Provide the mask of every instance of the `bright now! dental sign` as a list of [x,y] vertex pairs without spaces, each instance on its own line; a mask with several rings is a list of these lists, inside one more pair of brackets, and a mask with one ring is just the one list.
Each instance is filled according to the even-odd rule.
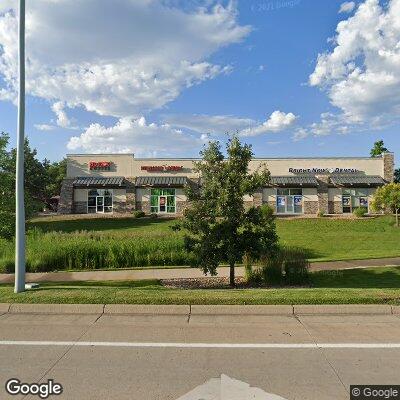
[[355,173],[359,172],[357,169],[353,168],[289,168],[287,172],[297,174],[302,173],[323,174],[329,173],[332,174],[337,173],[335,174],[346,173]]

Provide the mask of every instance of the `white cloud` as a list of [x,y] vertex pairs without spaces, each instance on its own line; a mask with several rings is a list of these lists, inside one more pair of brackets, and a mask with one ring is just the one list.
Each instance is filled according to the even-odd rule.
[[293,125],[297,118],[293,113],[286,113],[279,111],[274,111],[266,121],[261,123],[249,118],[243,118],[227,115],[212,116],[208,115],[193,115],[189,116],[181,115],[170,116],[166,117],[166,121],[171,125],[176,127],[189,129],[201,133],[208,133],[212,135],[218,135],[226,133],[237,133],[241,136],[256,136],[267,133],[274,132],[278,132],[286,129]]
[[333,50],[319,55],[315,70],[310,76],[310,84],[326,91],[332,104],[340,109],[343,114],[343,120],[350,124],[386,124],[396,121],[400,116],[400,0],[390,0],[386,7],[381,6],[378,0],[366,0],[358,8],[354,15],[338,24]]
[[136,119],[126,117],[120,119],[114,126],[108,127],[103,126],[97,123],[91,125],[79,136],[75,136],[70,139],[67,146],[69,150],[81,150],[92,153],[108,153],[112,152],[121,153],[130,152],[142,157],[147,156],[171,156],[179,153],[184,154],[192,153],[197,154],[207,137],[196,138],[195,136],[184,134],[181,130],[172,128],[170,125],[166,124],[159,125],[154,123],[147,123],[144,117]]
[[342,3],[339,10],[339,13],[349,13],[353,11],[356,5],[357,4],[353,1],[348,1],[343,3]]
[[[27,5],[27,93],[56,103],[61,102],[68,107],[82,106],[88,110],[99,114],[120,117],[137,117],[150,110],[162,107],[179,96],[184,89],[230,71],[231,67],[212,64],[206,61],[208,57],[222,47],[242,40],[250,31],[250,27],[238,25],[235,2],[230,2],[225,7],[218,1],[200,1],[201,7],[178,8],[171,2],[160,0],[120,0],[113,2],[106,0],[34,0]],[[0,99],[10,99],[15,98],[17,66],[17,30],[16,1],[1,0],[0,13],[0,74],[6,84],[0,91]]]
[[277,110],[273,112],[270,116],[264,123],[251,127],[242,130],[238,133],[242,136],[257,136],[265,133],[274,132],[278,132],[286,129],[293,125],[297,118],[293,113],[285,113]]
[[53,112],[56,114],[57,120],[57,125],[61,127],[66,128],[70,126],[70,121],[64,109],[65,108],[65,104],[61,101],[60,101],[53,104],[52,107]]
[[46,124],[35,124],[34,126],[37,130],[44,131],[51,131],[55,129],[56,127],[52,125]]

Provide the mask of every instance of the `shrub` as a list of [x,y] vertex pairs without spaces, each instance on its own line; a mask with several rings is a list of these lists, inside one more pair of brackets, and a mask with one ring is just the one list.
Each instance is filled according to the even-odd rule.
[[317,213],[317,216],[321,218],[324,217],[325,213],[324,215],[324,212],[320,211]]
[[145,217],[145,212],[140,210],[137,210],[133,212],[134,217],[136,218],[140,218]]
[[281,247],[275,255],[261,258],[255,266],[252,266],[251,263],[245,262],[245,275],[247,282],[254,284],[275,285],[299,285],[309,283],[309,275],[308,273],[310,264],[307,258],[307,252],[301,248],[291,247]]
[[156,213],[151,213],[150,215],[150,219],[151,218],[153,219],[158,218],[158,214]]
[[363,207],[357,207],[353,212],[354,216],[358,217],[356,218],[361,218],[365,216],[368,212],[367,208]]

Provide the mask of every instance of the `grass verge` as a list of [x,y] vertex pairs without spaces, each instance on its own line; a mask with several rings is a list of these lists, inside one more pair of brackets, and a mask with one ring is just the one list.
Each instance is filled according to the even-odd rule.
[[0,302],[32,303],[133,304],[400,304],[400,267],[390,267],[386,268],[377,268],[315,272],[311,274],[312,288],[234,289],[205,289],[201,290],[169,289],[162,286],[158,280],[144,281],[113,281],[91,282],[55,283],[43,283],[39,289],[15,295],[11,285],[0,285]]

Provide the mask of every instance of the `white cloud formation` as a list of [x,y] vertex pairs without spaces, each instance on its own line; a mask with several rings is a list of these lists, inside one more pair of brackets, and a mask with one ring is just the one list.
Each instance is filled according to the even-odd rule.
[[200,149],[202,144],[209,139],[205,136],[200,138],[190,135],[184,134],[181,130],[172,128],[170,125],[166,124],[159,125],[154,123],[147,123],[144,117],[136,119],[125,117],[120,119],[114,126],[108,127],[103,126],[97,123],[91,125],[79,136],[75,136],[70,139],[67,146],[69,150],[81,150],[91,153],[124,153],[128,152],[143,157],[148,156],[152,157],[161,156],[175,156],[179,153],[184,154],[193,153],[197,154]]
[[52,125],[46,124],[35,124],[34,126],[37,130],[44,131],[51,131],[55,129],[56,127]]
[[293,113],[285,113],[277,110],[273,112],[270,116],[264,123],[251,127],[244,129],[239,132],[239,135],[244,136],[257,136],[265,133],[274,132],[278,132],[286,129],[293,125],[297,118]]
[[356,7],[356,3],[353,1],[347,1],[343,3],[342,3],[339,10],[339,13],[348,13],[352,12],[355,8]]
[[[202,7],[191,7],[177,8],[172,2],[161,0],[37,0],[27,3],[27,92],[32,95],[71,107],[81,106],[98,114],[120,117],[137,117],[150,110],[162,107],[176,98],[186,88],[230,71],[230,67],[211,64],[206,61],[209,56],[222,47],[242,40],[251,31],[249,26],[240,26],[237,22],[237,12],[235,2],[230,2],[224,6],[218,1],[201,0]],[[17,30],[16,1],[1,0],[0,11],[0,74],[6,84],[0,91],[0,99],[10,99],[15,98],[17,66]]]
[[53,104],[52,107],[53,112],[56,114],[57,119],[56,121],[58,126],[61,127],[66,128],[70,126],[70,121],[64,109],[66,107],[65,106],[64,102],[60,101]]
[[358,8],[354,15],[339,23],[336,30],[337,34],[334,41],[334,47],[332,51],[319,55],[316,67],[309,80],[312,86],[317,86],[327,91],[329,97],[332,104],[340,109],[343,114],[344,121],[349,124],[385,124],[396,121],[400,115],[400,0],[390,0],[386,6],[381,6],[378,0],[365,0]]
[[274,111],[265,122],[260,123],[250,118],[243,118],[227,115],[219,115],[215,116],[207,115],[174,115],[166,117],[166,121],[171,125],[175,127],[184,128],[201,133],[207,133],[213,135],[218,135],[226,133],[237,133],[241,136],[257,136],[265,133],[278,132],[286,129],[293,125],[297,118],[293,113],[286,113],[279,111]]

